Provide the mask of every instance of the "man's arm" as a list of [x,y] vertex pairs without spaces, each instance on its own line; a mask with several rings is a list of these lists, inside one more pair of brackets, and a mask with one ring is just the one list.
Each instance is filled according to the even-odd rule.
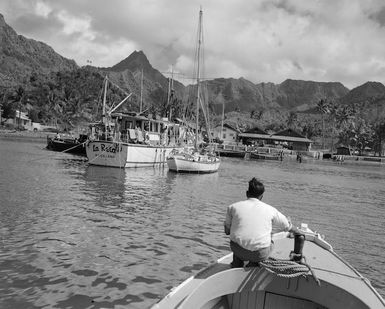
[[226,216],[224,223],[224,231],[226,235],[230,235],[231,223],[232,219],[230,205],[227,209]]
[[224,226],[224,231],[226,235],[230,235],[230,227],[227,226],[225,221]]
[[288,231],[289,233],[298,234],[303,234],[301,230],[300,230],[292,224],[291,219],[290,217],[287,217],[287,219],[289,223],[290,226]]
[[291,232],[291,230],[293,227],[290,217],[287,217],[280,212],[276,209],[275,210],[275,211],[272,223],[273,223],[273,230],[277,231],[282,231]]
[[291,224],[291,228],[289,230],[290,233],[297,234],[303,234],[298,228],[292,225]]

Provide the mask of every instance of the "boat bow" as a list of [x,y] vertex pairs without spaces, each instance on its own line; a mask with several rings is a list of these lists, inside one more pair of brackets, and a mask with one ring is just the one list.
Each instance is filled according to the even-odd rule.
[[[299,273],[292,276],[281,276],[279,272],[272,271],[261,265],[256,267],[230,268],[232,257],[231,253],[222,258],[196,275],[188,279],[174,289],[158,303],[154,305],[152,309],[173,308],[207,308],[255,309],[290,308],[332,309],[337,308],[385,308],[385,302],[379,294],[361,274],[335,253],[331,245],[325,241],[321,235],[313,232],[304,225],[303,231],[306,240],[303,250],[303,254],[309,267],[309,271],[305,273]],[[293,235],[286,233],[274,234],[274,249],[271,256],[277,261],[290,261],[290,253],[295,244]]]

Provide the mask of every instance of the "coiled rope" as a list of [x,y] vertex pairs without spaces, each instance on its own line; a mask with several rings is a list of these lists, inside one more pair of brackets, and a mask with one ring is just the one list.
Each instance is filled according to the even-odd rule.
[[278,277],[291,278],[302,276],[305,277],[310,273],[318,285],[320,286],[320,282],[310,265],[306,263],[306,260],[304,256],[302,256],[303,261],[297,262],[290,260],[285,260],[275,259],[270,257],[269,259],[259,262],[259,265],[264,268],[269,272],[274,274],[278,276]]

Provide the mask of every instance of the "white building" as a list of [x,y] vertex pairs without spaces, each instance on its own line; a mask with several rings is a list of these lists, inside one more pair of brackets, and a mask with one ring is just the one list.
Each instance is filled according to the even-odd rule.
[[15,129],[24,129],[30,131],[41,131],[44,129],[49,128],[53,128],[50,126],[46,126],[39,124],[41,123],[32,122],[27,113],[23,112],[19,112],[19,110],[15,110],[15,117],[6,119],[4,123],[7,124],[13,125]]
[[237,143],[238,139],[238,135],[240,132],[236,129],[227,124],[223,124],[223,129],[221,125],[220,125],[214,128],[212,132],[213,138],[218,138],[221,140],[223,140],[223,144],[233,144]]
[[27,114],[27,113],[16,110],[15,113],[15,117],[13,118],[9,118],[4,122],[7,124],[13,124],[15,128],[20,128],[27,129],[27,130],[31,128],[32,123]]

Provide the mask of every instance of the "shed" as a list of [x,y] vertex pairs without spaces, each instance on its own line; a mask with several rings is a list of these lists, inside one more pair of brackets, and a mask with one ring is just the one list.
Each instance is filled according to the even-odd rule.
[[307,138],[293,129],[289,128],[289,129],[284,130],[271,135],[271,140],[277,143],[287,143],[288,147],[291,149],[299,151],[309,151],[311,147],[311,145],[313,141]]
[[265,131],[258,127],[255,127],[242,133],[238,135],[242,141],[242,143],[248,145],[257,143],[258,144],[265,144],[268,139],[269,139],[270,135]]
[[335,154],[340,155],[351,155],[351,150],[348,146],[342,145],[340,145],[336,147],[337,153]]

